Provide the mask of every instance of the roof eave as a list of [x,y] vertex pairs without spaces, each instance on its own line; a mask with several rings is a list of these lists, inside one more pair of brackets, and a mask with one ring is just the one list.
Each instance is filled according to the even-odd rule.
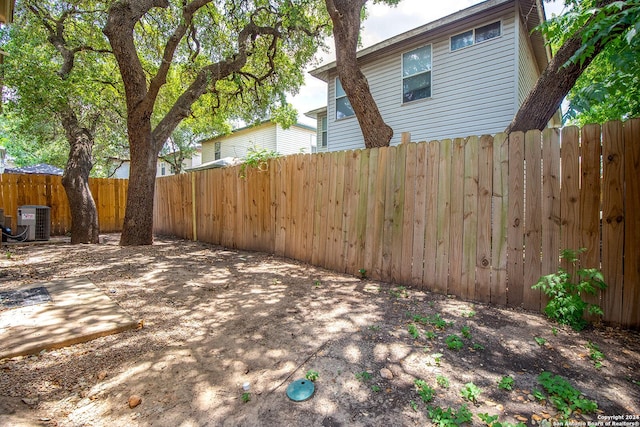
[[[358,59],[363,59],[368,56],[375,54],[386,48],[406,42],[412,39],[423,35],[428,32],[433,32],[456,22],[470,17],[506,3],[512,2],[515,0],[488,0],[481,3],[477,4],[444,17],[390,38],[364,49],[358,51],[356,55]],[[334,61],[310,71],[309,74],[328,83],[330,72],[336,68],[336,62]]]

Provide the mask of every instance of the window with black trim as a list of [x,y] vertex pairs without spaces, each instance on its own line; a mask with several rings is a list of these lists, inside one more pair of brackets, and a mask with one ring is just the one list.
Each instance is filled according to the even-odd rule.
[[214,160],[218,160],[221,159],[221,142],[215,142],[214,145]]
[[450,50],[453,51],[498,37],[501,35],[501,21],[497,21],[490,24],[483,26],[455,35],[450,38]]
[[355,113],[338,78],[335,79],[336,87],[335,103],[336,107],[336,119],[341,119],[350,117],[355,115]]
[[431,97],[431,82],[432,60],[432,54],[431,45],[427,45],[402,54],[402,74],[403,96],[403,103],[410,102],[421,99]]

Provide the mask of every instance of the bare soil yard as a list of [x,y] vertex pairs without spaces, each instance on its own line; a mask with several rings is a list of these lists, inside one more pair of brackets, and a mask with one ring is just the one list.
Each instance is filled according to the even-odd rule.
[[[626,422],[639,422],[640,410],[640,334],[606,327],[590,328],[579,333],[553,324],[540,314],[497,308],[328,271],[288,259],[163,237],[148,247],[118,247],[118,235],[108,235],[106,244],[85,246],[49,245],[3,247],[0,260],[0,291],[59,278],[88,278],[135,318],[145,321],[143,328],[40,354],[0,361],[0,426],[429,426],[440,408],[442,413],[472,414],[471,425],[486,425],[477,414],[497,415],[500,422],[550,425],[560,417],[558,401],[540,383],[538,376],[544,371],[565,378],[579,394],[567,397],[568,405],[596,401],[598,409],[591,413],[578,409],[567,417],[577,426],[621,415]],[[287,399],[286,387],[310,371],[318,372],[313,398],[297,403]],[[141,403],[131,409],[127,401],[131,395],[141,396]],[[511,382],[503,376],[514,379],[511,391],[498,385]],[[243,397],[242,383],[250,383],[249,395]]]

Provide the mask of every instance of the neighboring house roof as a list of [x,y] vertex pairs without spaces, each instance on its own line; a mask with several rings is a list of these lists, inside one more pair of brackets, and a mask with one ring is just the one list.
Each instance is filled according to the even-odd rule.
[[315,119],[320,115],[326,115],[328,110],[326,106],[324,106],[319,108],[303,113],[306,114],[304,115],[310,118]]
[[210,169],[226,167],[230,166],[234,166],[242,163],[243,162],[239,159],[231,157],[226,157],[220,159],[204,163],[198,166],[191,168],[185,169],[188,171],[194,171]]
[[[357,52],[357,58],[361,64],[374,60],[382,55],[388,50],[395,48],[400,45],[411,43],[417,39],[434,36],[440,33],[449,32],[454,28],[465,24],[465,21],[479,14],[487,12],[494,8],[505,4],[516,3],[516,0],[488,0],[426,24],[393,37]],[[538,31],[532,32],[539,24],[545,21],[544,8],[539,0],[520,0],[519,3],[523,12],[527,29],[536,61],[540,70],[544,69],[551,58],[551,52],[543,37]],[[336,69],[336,62],[334,61],[310,71],[311,75],[328,83],[330,73]]]
[[64,170],[51,165],[45,164],[36,164],[38,165],[29,166],[14,168],[5,168],[5,173],[26,174],[31,174],[54,175],[63,175]]

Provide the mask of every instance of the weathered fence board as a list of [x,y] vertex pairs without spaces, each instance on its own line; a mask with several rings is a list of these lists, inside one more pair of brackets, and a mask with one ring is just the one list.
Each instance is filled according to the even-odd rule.
[[[225,246],[268,251],[356,275],[364,268],[368,277],[421,288],[466,299],[537,310],[543,309],[547,297],[530,289],[539,277],[569,266],[559,261],[559,249],[587,248],[580,261],[582,267],[600,267],[610,287],[591,300],[603,305],[606,322],[639,329],[640,325],[640,119],[624,123],[614,122],[603,125],[527,132],[418,143],[356,151],[292,156],[270,160],[267,171],[246,170],[246,178],[240,179],[238,167],[197,172],[188,176],[158,179],[155,208],[156,230],[191,238],[192,203],[196,203],[197,238]],[[22,182],[3,187],[3,192],[16,192]],[[40,198],[54,198],[54,190],[40,190]],[[195,202],[191,200],[190,183],[195,182]]]

